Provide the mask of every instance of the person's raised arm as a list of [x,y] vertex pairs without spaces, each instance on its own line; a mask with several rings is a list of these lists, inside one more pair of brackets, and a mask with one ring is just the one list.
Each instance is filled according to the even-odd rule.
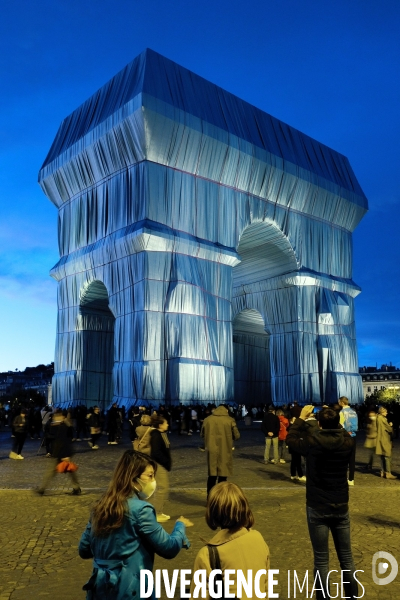
[[311,415],[314,409],[313,405],[308,405],[302,408],[300,416],[291,426],[288,431],[286,442],[289,448],[303,455],[307,454],[309,448],[309,444],[306,438],[306,432],[304,428],[304,424],[306,419]]
[[171,534],[168,534],[157,521],[154,508],[149,504],[143,504],[138,516],[137,523],[139,533],[144,543],[150,546],[154,552],[164,558],[174,558],[179,552],[182,547],[188,548],[190,545],[185,533],[186,529],[194,524],[184,517],[180,517],[176,522],[175,526]]

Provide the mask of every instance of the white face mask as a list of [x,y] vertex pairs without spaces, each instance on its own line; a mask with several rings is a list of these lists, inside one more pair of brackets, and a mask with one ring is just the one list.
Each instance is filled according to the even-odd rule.
[[140,484],[141,487],[141,491],[138,491],[138,495],[140,499],[145,500],[151,497],[154,493],[156,489],[156,485],[157,485],[155,480],[149,481],[142,481],[139,477],[136,481]]

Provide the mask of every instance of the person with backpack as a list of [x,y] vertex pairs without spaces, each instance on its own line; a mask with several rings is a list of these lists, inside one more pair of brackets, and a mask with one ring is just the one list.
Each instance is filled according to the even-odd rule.
[[151,419],[150,415],[143,413],[140,418],[140,425],[136,429],[136,439],[132,441],[133,446],[133,450],[149,455],[151,454],[151,441],[150,434],[152,430],[151,423]]
[[[341,407],[341,410],[339,414],[340,420],[340,424],[350,435],[355,441],[356,434],[358,430],[358,417],[356,411],[349,406],[349,401],[347,397],[344,396],[340,397],[338,402]],[[354,443],[351,455],[349,461],[349,469],[348,486],[354,486],[355,461],[356,449],[356,443]]]

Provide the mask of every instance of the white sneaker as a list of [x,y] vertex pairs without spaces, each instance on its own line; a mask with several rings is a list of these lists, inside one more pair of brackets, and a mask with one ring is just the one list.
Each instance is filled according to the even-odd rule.
[[298,480],[299,479],[298,476],[291,476],[291,478],[290,476],[291,480]]
[[270,460],[270,463],[274,464],[278,463],[276,462],[279,462],[274,459]]
[[114,442],[109,442],[110,445],[116,445],[119,443],[116,441],[112,441]]
[[[16,456],[16,458],[20,460],[24,459],[24,457],[23,456],[19,454],[19,455]],[[354,486],[354,483],[353,484]]]
[[94,445],[93,447],[92,445],[92,450],[98,450],[99,448],[99,446],[98,445]]
[[354,480],[348,480],[348,485],[350,486],[354,486],[355,484],[354,485]]
[[18,457],[18,456],[15,452],[11,451],[9,454],[9,458],[12,459],[17,459]]
[[76,438],[76,440],[74,441],[80,442],[81,440],[81,438]]
[[161,513],[162,514],[157,514],[156,518],[157,522],[161,523],[164,522],[168,521],[170,518],[171,517],[165,514]]
[[306,482],[306,476],[301,476],[303,477],[299,477],[298,480],[304,482]]
[[281,460],[279,462],[283,464],[287,462],[283,459],[279,459]]

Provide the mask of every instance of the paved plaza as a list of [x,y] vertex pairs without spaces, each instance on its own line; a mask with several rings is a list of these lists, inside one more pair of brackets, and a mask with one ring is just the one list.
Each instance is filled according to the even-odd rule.
[[[91,561],[84,561],[78,557],[77,546],[92,504],[105,487],[115,464],[122,451],[132,447],[125,432],[124,443],[118,446],[108,446],[104,435],[100,441],[100,451],[92,451],[85,442],[76,442],[76,459],[83,495],[76,497],[68,495],[70,484],[68,476],[59,474],[43,498],[31,492],[40,482],[47,463],[43,450],[37,455],[40,442],[27,440],[23,451],[24,461],[8,459],[11,442],[10,433],[7,428],[0,433],[0,600],[18,600],[50,598],[56,600],[85,599],[81,588],[91,573]],[[290,482],[289,463],[277,466],[262,464],[264,437],[256,423],[249,429],[240,424],[241,438],[236,444],[234,455],[234,481],[244,489],[255,516],[255,528],[261,532],[269,546],[271,554],[271,568],[279,570],[277,590],[281,599],[293,598],[293,569],[302,582],[307,570],[312,581],[312,553],[305,517],[305,484]],[[350,489],[350,505],[353,550],[357,569],[364,570],[358,576],[365,589],[364,598],[389,600],[400,596],[400,575],[389,585],[380,586],[372,582],[371,564],[373,553],[386,550],[400,560],[400,522],[399,507],[400,481],[381,480],[377,467],[375,476],[357,470],[355,487]],[[197,552],[212,535],[204,520],[206,493],[205,486],[207,474],[205,453],[199,451],[199,435],[181,436],[174,433],[170,436],[173,460],[170,500],[165,509],[172,519],[164,527],[171,532],[175,518],[182,514],[194,522],[194,527],[187,531],[193,547],[188,551],[182,551],[172,562],[156,558],[155,569],[191,569]],[[400,475],[400,440],[394,440],[393,473]],[[360,469],[364,458],[363,436],[360,432],[357,453],[357,465]],[[340,570],[332,544],[331,568]],[[292,573],[290,595],[288,591],[288,570]],[[297,589],[296,598],[308,597]]]

